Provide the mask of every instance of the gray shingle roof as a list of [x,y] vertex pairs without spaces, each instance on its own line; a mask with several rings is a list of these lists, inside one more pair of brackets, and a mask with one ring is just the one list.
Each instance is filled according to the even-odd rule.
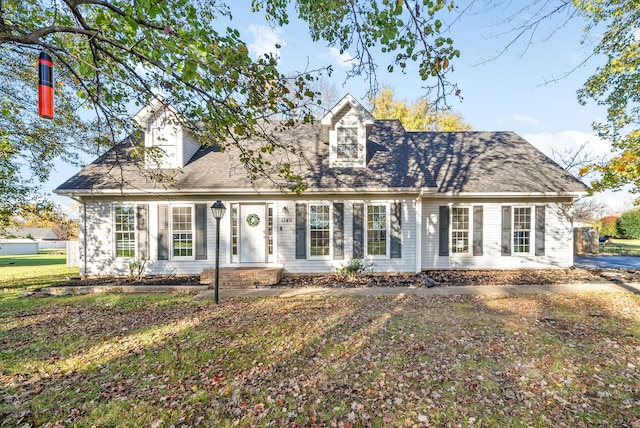
[[[398,120],[378,120],[373,127],[367,145],[367,168],[329,168],[328,145],[321,142],[321,125],[302,125],[280,136],[281,142],[293,150],[278,154],[292,164],[294,170],[302,175],[309,185],[309,191],[337,190],[346,191],[383,191],[388,189],[412,191],[428,188],[441,193],[585,193],[585,185],[566,172],[526,141],[512,132],[405,132]],[[151,179],[152,170],[146,171],[130,158],[132,144],[125,140],[57,188],[57,193],[124,192],[132,191],[226,193],[234,191],[259,191],[278,190],[268,179],[261,178],[252,183],[238,157],[239,153],[236,148],[221,152],[215,147],[201,148],[179,173],[174,173],[174,182],[164,186]]]
[[9,227],[4,230],[8,236],[19,238],[47,239],[54,240],[60,239],[58,235],[52,228],[34,228],[30,227],[22,228],[17,228]]

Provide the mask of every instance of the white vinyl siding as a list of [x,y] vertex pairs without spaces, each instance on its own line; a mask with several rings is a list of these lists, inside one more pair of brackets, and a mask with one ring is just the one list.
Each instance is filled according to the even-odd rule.
[[[276,219],[278,233],[276,237],[277,247],[277,264],[285,267],[285,273],[334,273],[336,269],[353,259],[353,203],[362,203],[374,205],[384,204],[388,207],[391,200],[387,201],[351,200],[337,199],[326,202],[331,206],[336,202],[344,203],[344,258],[335,260],[331,257],[309,257],[305,259],[295,259],[295,223],[281,223],[279,219]],[[373,264],[373,272],[415,272],[416,260],[415,197],[393,200],[393,202],[400,202],[402,207],[401,213],[402,235],[402,258],[391,258],[387,256],[367,257]],[[295,213],[295,202],[283,202],[276,204],[276,212],[281,213],[285,208],[288,213]],[[363,243],[366,252],[366,239]],[[364,214],[366,223],[366,207]],[[387,207],[387,216],[389,217],[389,211]],[[307,249],[310,244],[307,240]]]
[[188,132],[183,129],[182,132],[182,157],[181,161],[183,166],[187,164],[199,149],[200,147],[196,139],[191,136]]
[[[530,208],[533,218],[534,206],[544,204],[546,209],[545,222],[545,231],[546,239],[544,256],[534,256],[534,242],[531,242],[531,253],[511,256],[502,256],[501,252],[502,212],[502,206],[521,207],[526,206],[521,202],[507,203],[470,200],[469,204],[483,205],[483,257],[453,257],[439,256],[439,206],[450,204],[450,200],[442,199],[435,201],[424,198],[423,202],[422,217],[422,236],[421,269],[493,269],[570,267],[573,263],[573,237],[572,226],[568,210],[568,204],[551,202],[536,202],[525,205]],[[535,223],[532,218],[532,228]]]

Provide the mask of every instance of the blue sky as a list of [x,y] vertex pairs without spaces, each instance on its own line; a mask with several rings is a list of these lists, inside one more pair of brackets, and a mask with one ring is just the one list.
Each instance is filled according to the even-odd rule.
[[[499,8],[471,10],[460,18],[446,35],[454,40],[454,46],[461,51],[461,56],[453,62],[454,72],[448,77],[459,85],[463,101],[452,99],[450,104],[478,131],[514,131],[548,154],[551,148],[575,147],[587,141],[589,150],[599,157],[606,156],[610,148],[592,133],[592,123],[605,117],[605,110],[591,102],[584,106],[578,104],[576,92],[597,66],[597,59],[563,77],[581,63],[593,51],[591,43],[581,44],[583,22],[578,18],[565,25],[560,17],[541,26],[530,43],[528,37],[513,44],[506,52],[498,55],[513,38],[515,34],[508,30],[526,20],[526,15]],[[283,28],[271,29],[260,13],[250,13],[250,1],[234,5],[234,17],[231,24],[237,28],[254,56],[269,51],[279,54],[282,71],[298,71],[332,65],[334,70],[331,80],[340,94],[350,93],[365,104],[368,83],[360,78],[353,78],[345,82],[349,53],[342,54],[322,42],[312,43],[305,23],[296,21],[293,15],[291,25]],[[394,89],[397,98],[413,102],[423,93],[421,81],[414,67],[403,74],[399,70],[391,74],[386,71],[386,63],[380,63],[378,78],[380,84]],[[608,202],[612,213],[628,207],[632,198],[627,191],[601,194],[593,197]],[[53,189],[71,175],[72,169],[64,166],[45,186],[45,190]],[[451,21],[453,16],[444,14],[444,21]],[[504,22],[507,17],[513,18],[510,24]],[[282,47],[276,50],[276,43]]]

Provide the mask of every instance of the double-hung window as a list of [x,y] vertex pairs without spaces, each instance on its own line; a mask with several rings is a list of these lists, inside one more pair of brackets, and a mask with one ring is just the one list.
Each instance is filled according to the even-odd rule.
[[193,217],[193,210],[191,206],[172,206],[172,251],[173,257],[194,257],[194,233],[193,228],[194,224]]
[[318,205],[310,204],[309,207],[309,226],[310,256],[331,256],[331,206],[327,204]]
[[368,256],[385,256],[389,254],[388,243],[389,245],[388,234],[388,206],[385,204],[367,204],[366,219],[366,247]]
[[470,209],[467,207],[451,207],[451,248],[450,250],[452,254],[468,254],[470,251]]
[[358,148],[357,127],[339,127],[337,130],[337,160],[353,160],[358,158]]
[[116,257],[130,258],[136,256],[135,222],[135,206],[115,206],[115,245]]
[[530,253],[531,249],[531,207],[513,207],[513,253]]

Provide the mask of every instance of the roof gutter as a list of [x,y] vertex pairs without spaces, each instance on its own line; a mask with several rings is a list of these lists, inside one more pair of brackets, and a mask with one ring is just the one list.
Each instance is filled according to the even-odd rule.
[[[432,187],[414,188],[388,188],[341,188],[309,189],[301,193],[313,195],[338,193],[343,194],[368,195],[407,194],[419,194],[421,198],[429,197],[501,199],[507,198],[562,197],[570,197],[574,199],[579,199],[588,195],[588,192],[479,192],[466,192],[462,193],[452,192],[438,193],[436,188]],[[56,194],[70,197],[76,200],[80,197],[101,196],[122,196],[155,195],[159,196],[172,195],[210,195],[214,196],[219,195],[255,196],[262,195],[266,196],[275,195],[293,195],[293,192],[287,192],[276,189],[250,189],[222,188],[218,189],[145,189],[118,190],[114,189],[102,190],[87,189],[67,190],[53,190]]]
[[463,198],[488,198],[523,197],[567,197],[580,198],[588,195],[588,191],[581,192],[575,191],[577,192],[468,192],[460,193],[452,192],[438,193],[437,196],[452,198],[458,197]]
[[[233,195],[244,196],[267,195],[291,195],[295,193],[291,192],[286,192],[276,189],[245,189],[223,188],[221,189],[152,189],[146,190],[142,189],[120,190],[98,190],[88,189],[66,190],[53,190],[56,194],[73,198],[91,196],[122,196],[145,195]],[[391,193],[403,193],[436,194],[436,188],[427,188],[361,188],[357,189],[349,188],[340,188],[310,189],[306,190],[301,194],[330,194],[341,193],[363,195],[383,195]]]

